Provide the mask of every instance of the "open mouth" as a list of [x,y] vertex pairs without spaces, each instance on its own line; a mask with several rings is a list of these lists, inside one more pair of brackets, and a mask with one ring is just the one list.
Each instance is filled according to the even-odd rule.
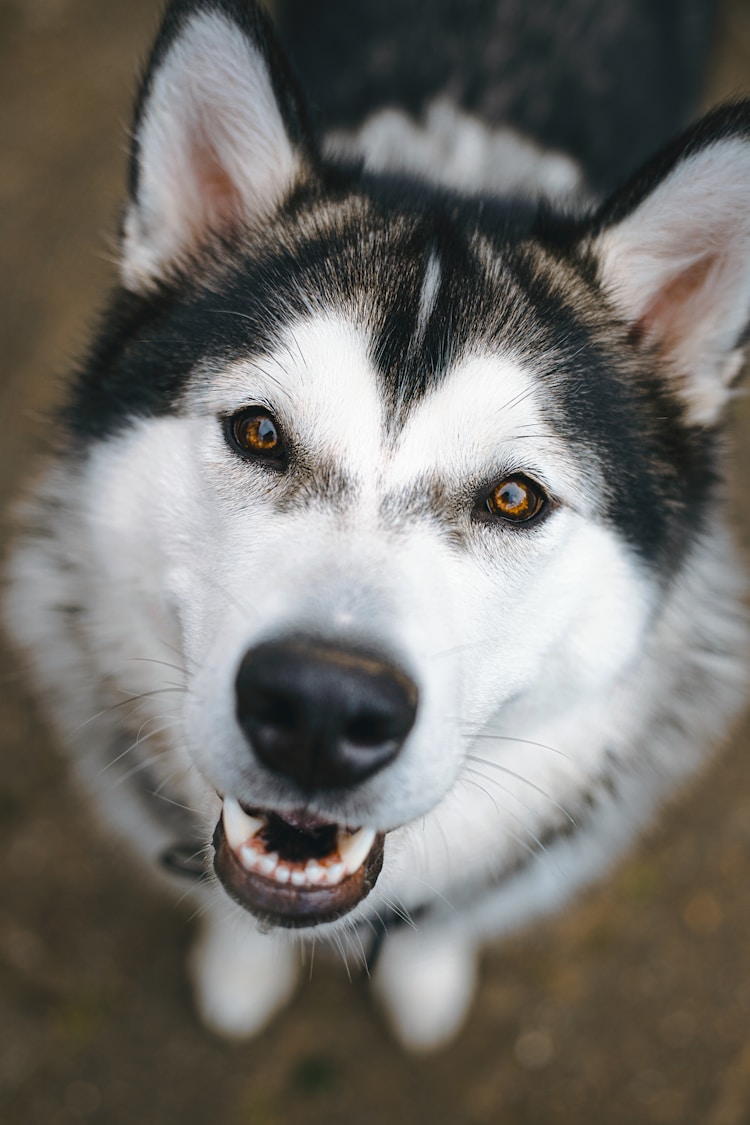
[[217,875],[230,896],[243,907],[267,922],[287,928],[301,928],[335,920],[351,910],[372,891],[382,866],[384,834],[369,828],[350,829],[304,813],[277,813],[244,807],[233,798],[226,796],[214,836],[214,865]]

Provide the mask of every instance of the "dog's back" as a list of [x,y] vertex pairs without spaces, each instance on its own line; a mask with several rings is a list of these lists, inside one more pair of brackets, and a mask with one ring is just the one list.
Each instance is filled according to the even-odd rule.
[[599,193],[611,190],[644,159],[685,126],[696,105],[711,38],[714,10],[712,0],[565,0],[380,0],[376,4],[365,0],[282,0],[277,8],[283,34],[319,128],[352,131],[374,113],[394,108],[420,121],[435,100],[445,100],[488,126],[511,128],[527,140],[566,153],[584,167],[590,188]]

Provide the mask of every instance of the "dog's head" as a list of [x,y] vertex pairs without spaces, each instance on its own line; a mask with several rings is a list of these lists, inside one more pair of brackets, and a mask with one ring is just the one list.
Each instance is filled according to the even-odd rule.
[[[217,872],[232,896],[270,921],[297,928],[355,913],[379,876],[386,890],[408,875],[437,885],[476,852],[490,870],[539,838],[606,767],[604,741],[588,734],[591,712],[634,667],[663,595],[704,527],[715,496],[714,432],[736,370],[750,302],[750,147],[747,108],[727,109],[684,137],[589,219],[572,221],[508,201],[458,198],[329,165],[318,155],[296,90],[263,14],[240,0],[177,0],[168,11],[139,96],[122,245],[122,281],[111,321],[75,390],[71,424],[89,451],[91,525],[113,581],[100,591],[104,662],[116,676],[121,654],[180,661],[187,676],[173,751],[190,755],[191,800],[222,819],[216,831]],[[569,724],[564,756],[543,745],[545,732]],[[426,865],[420,841],[434,837],[439,858]],[[499,770],[500,809],[487,776]]]

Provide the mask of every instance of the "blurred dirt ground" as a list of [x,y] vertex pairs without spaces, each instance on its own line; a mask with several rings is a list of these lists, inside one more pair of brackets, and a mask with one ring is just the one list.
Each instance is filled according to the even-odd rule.
[[[1,707],[0,844],[4,867],[0,905],[0,1120],[6,1125],[333,1125],[428,1122],[438,1125],[602,1125],[746,1125],[750,1113],[750,723],[629,860],[567,912],[487,956],[480,998],[467,1030],[452,1049],[430,1060],[405,1058],[391,1042],[363,986],[335,967],[318,967],[290,1010],[254,1044],[229,1048],[211,1037],[195,1022],[183,968],[189,930],[187,916],[144,888],[111,843],[99,838],[66,781],[65,770],[10,657],[4,658]],[[0,0],[0,348],[3,440],[0,444],[0,498],[4,509],[43,448],[59,379],[86,339],[86,326],[111,275],[109,248],[120,193],[135,60],[142,57],[155,24],[157,0]],[[726,3],[707,100],[750,87],[750,4]],[[736,510],[750,546],[750,401],[739,401],[735,412]]]

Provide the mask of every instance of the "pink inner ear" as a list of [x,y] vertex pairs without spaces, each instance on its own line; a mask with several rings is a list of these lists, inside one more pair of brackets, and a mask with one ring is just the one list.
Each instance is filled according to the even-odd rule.
[[717,264],[717,254],[706,254],[669,280],[656,294],[646,307],[636,326],[636,336],[657,342],[665,351],[674,351],[689,338],[711,310],[706,291],[710,283],[710,276]]
[[206,226],[215,231],[220,231],[235,222],[242,215],[242,207],[240,195],[236,185],[210,144],[197,142],[193,145],[191,166],[194,172],[203,214],[196,217],[195,227],[202,228]]

